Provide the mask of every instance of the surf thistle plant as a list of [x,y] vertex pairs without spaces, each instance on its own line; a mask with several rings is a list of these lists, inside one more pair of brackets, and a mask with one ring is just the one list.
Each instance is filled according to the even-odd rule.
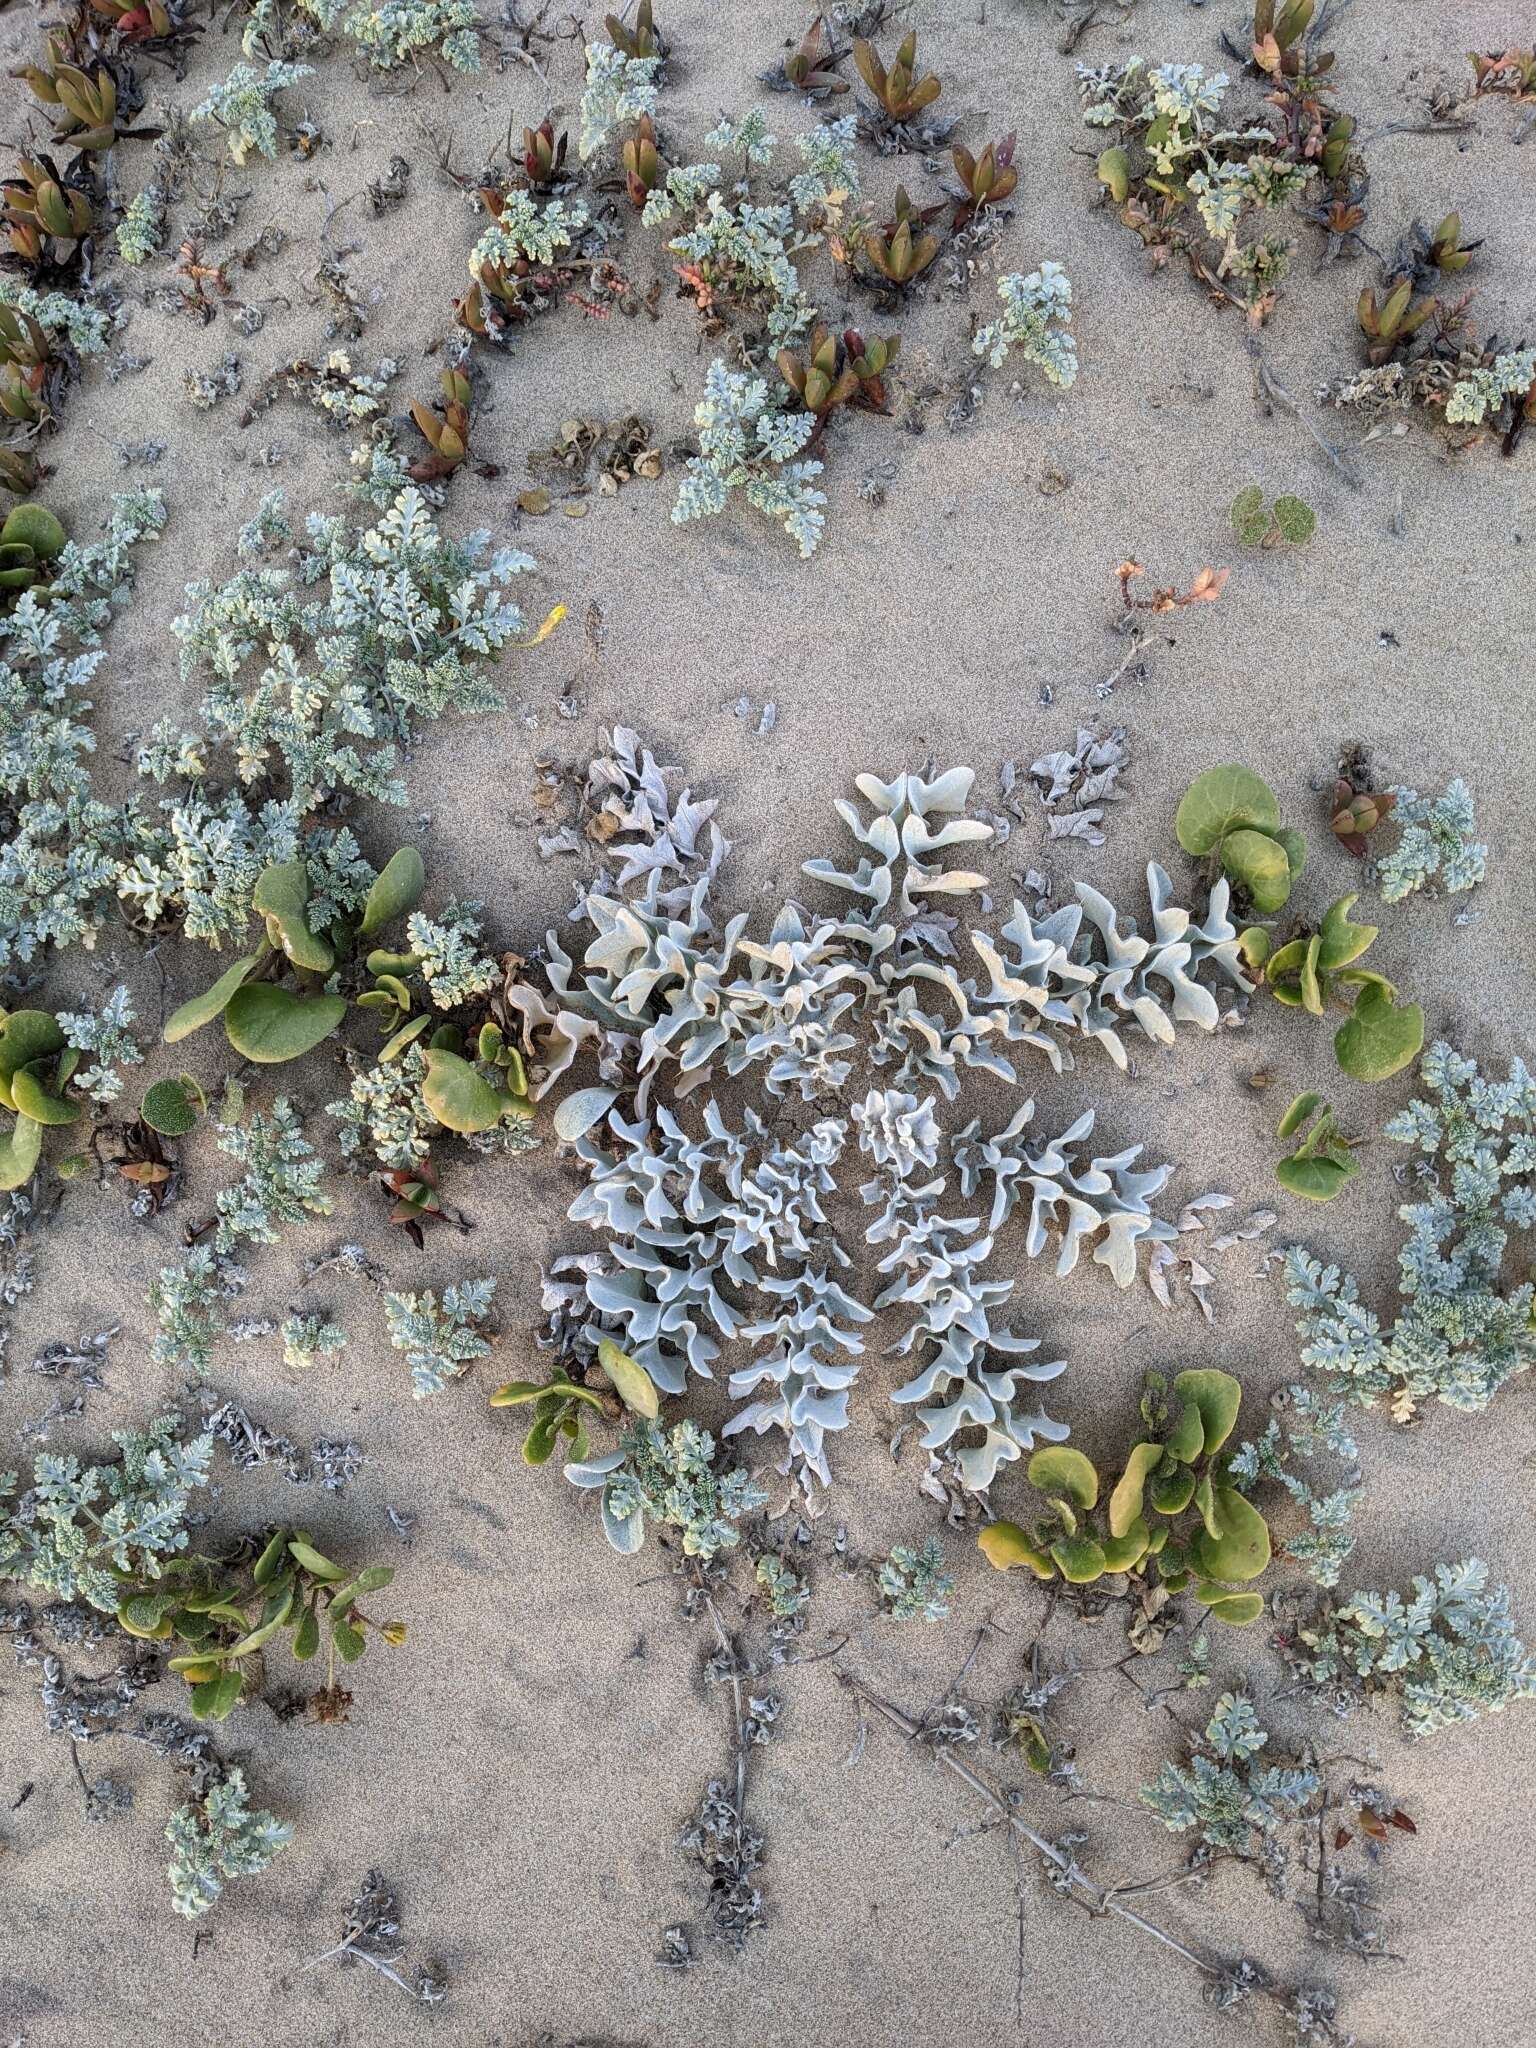
[[1478,1067],[1441,1040],[1425,1055],[1420,1072],[1428,1092],[1386,1125],[1385,1135],[1419,1153],[1427,1190],[1397,1212],[1411,1233],[1398,1255],[1403,1306],[1389,1330],[1360,1302],[1357,1282],[1293,1245],[1284,1264],[1287,1299],[1296,1310],[1303,1362],[1325,1373],[1352,1399],[1366,1404],[1385,1395],[1399,1420],[1411,1417],[1420,1401],[1431,1398],[1468,1413],[1484,1409],[1506,1382],[1536,1364],[1536,1286],[1527,1280],[1505,1290],[1503,1270],[1510,1234],[1536,1225],[1536,1084],[1522,1061],[1513,1061],[1505,1081],[1485,1080]]
[[895,1545],[876,1571],[876,1581],[886,1615],[901,1622],[919,1619],[932,1624],[948,1617],[956,1580],[944,1572],[942,1548],[936,1538],[929,1535],[920,1546]]
[[612,44],[592,43],[586,46],[586,80],[579,111],[579,155],[584,162],[595,156],[615,130],[646,117],[654,117],[657,110],[657,83],[662,61],[660,54],[631,55]]
[[690,459],[671,518],[677,524],[722,513],[733,491],[740,489],[752,507],[781,522],[804,558],[813,554],[824,529],[826,496],[811,481],[823,471],[820,461],[797,459],[816,429],[814,414],[775,409],[765,380],[730,371],[718,357],[707,373],[705,396],[695,411],[701,452]]
[[1406,1732],[1418,1738],[1472,1722],[1536,1694],[1536,1663],[1513,1632],[1507,1587],[1490,1585],[1489,1566],[1478,1558],[1435,1566],[1433,1579],[1415,1574],[1411,1595],[1368,1591],[1325,1605],[1282,1642],[1288,1661],[1303,1681],[1323,1692],[1338,1711],[1379,1695],[1397,1700]]
[[1101,1509],[1099,1474],[1084,1453],[1061,1443],[1034,1452],[1026,1471],[1031,1486],[1047,1500],[1044,1511],[1027,1529],[1014,1521],[993,1521],[978,1536],[980,1548],[998,1570],[1022,1564],[1039,1579],[1090,1585],[1108,1573],[1152,1571],[1171,1595],[1189,1588],[1214,1618],[1242,1627],[1264,1610],[1260,1593],[1234,1590],[1261,1576],[1270,1563],[1271,1541],[1264,1518],[1235,1484],[1227,1462],[1219,1455],[1237,1420],[1241,1385],[1228,1373],[1191,1369],[1177,1375],[1170,1386],[1160,1373],[1148,1373],[1140,1411],[1149,1435],[1132,1447],[1121,1477]]
[[1255,1855],[1263,1839],[1306,1812],[1322,1788],[1317,1772],[1310,1767],[1265,1760],[1269,1735],[1259,1725],[1252,1701],[1243,1693],[1226,1693],[1221,1697],[1187,1766],[1167,1764],[1154,1782],[1141,1788],[1141,1801],[1173,1832],[1198,1829],[1200,1841],[1213,1848],[1246,1857]]
[[[1345,1403],[1321,1395],[1314,1387],[1292,1384],[1271,1398],[1275,1412],[1258,1440],[1244,1443],[1227,1461],[1227,1472],[1239,1490],[1247,1493],[1264,1478],[1275,1479],[1308,1514],[1309,1528],[1283,1540],[1279,1554],[1303,1567],[1314,1583],[1327,1589],[1336,1586],[1343,1567],[1356,1545],[1351,1519],[1363,1495],[1356,1442],[1345,1425]],[[1309,1459],[1325,1452],[1350,1467],[1345,1484],[1324,1495],[1317,1492],[1306,1477],[1290,1468],[1296,1459]]]
[[[366,54],[375,69],[392,72],[426,52],[432,52],[461,74],[472,75],[480,72],[479,20],[472,0],[362,0],[345,11],[341,26]],[[325,7],[332,17],[342,14],[341,0]]]
[[1071,284],[1060,264],[1048,261],[1027,276],[1016,273],[1001,276],[996,283],[1001,309],[998,319],[979,328],[972,341],[973,353],[984,356],[995,369],[1013,356],[1039,367],[1049,382],[1066,389],[1077,380],[1076,342],[1067,330],[1071,321]]

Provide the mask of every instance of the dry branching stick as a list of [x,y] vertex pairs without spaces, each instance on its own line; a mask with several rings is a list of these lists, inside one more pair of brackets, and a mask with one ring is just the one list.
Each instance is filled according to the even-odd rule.
[[[1055,1888],[1094,1917],[1112,1913],[1183,1958],[1214,1983],[1222,1983],[1232,1975],[1226,1967],[1195,1950],[1124,1902],[1126,1894],[1165,1888],[1167,1879],[1144,1886],[1106,1887],[1091,1878],[1065,1850],[1025,1822],[997,1789],[950,1747],[935,1747],[932,1753],[986,1803],[997,1820],[1006,1824],[1012,1837],[1029,1843],[1049,1867],[1048,1874]],[[856,1699],[861,1712],[866,1705],[912,1742],[922,1734],[922,1725],[845,1670],[836,1670],[837,1681]],[[1296,1994],[1256,1977],[1251,1988],[1289,2012],[1293,2008]]]

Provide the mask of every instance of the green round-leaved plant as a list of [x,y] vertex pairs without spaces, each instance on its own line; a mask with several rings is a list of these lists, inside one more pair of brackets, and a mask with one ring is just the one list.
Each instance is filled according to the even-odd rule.
[[1030,1484],[1043,1493],[1063,1497],[1074,1506],[1086,1510],[1097,1503],[1099,1482],[1095,1467],[1083,1453],[1065,1445],[1052,1445],[1035,1451],[1026,1470]]
[[1176,837],[1183,851],[1199,857],[1213,852],[1229,834],[1245,827],[1272,834],[1282,825],[1277,799],[1262,778],[1240,764],[1228,764],[1208,770],[1192,784],[1179,805],[1175,822]]
[[246,1058],[258,1064],[277,1064],[303,1055],[339,1029],[348,1009],[344,997],[328,995],[305,997],[271,983],[255,983],[238,987],[224,1008],[224,1022],[229,1043]]

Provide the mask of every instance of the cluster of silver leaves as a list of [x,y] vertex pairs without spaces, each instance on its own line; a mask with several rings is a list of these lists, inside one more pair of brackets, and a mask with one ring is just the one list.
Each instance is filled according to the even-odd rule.
[[[1150,866],[1151,933],[1142,935],[1097,891],[1079,884],[1077,904],[1039,916],[1017,900],[995,936],[962,925],[948,904],[971,898],[988,910],[985,876],[946,861],[997,836],[994,823],[968,813],[973,772],[857,778],[860,801],[836,805],[860,852],[852,866],[807,860],[805,874],[845,900],[836,918],[787,903],[762,941],[749,937],[747,912],[714,924],[710,889],[725,847],[707,804],[698,802],[622,727],[588,774],[588,807],[609,817],[621,874],[580,899],[589,937],[578,961],[551,933],[545,956],[554,1007],[522,983],[506,995],[529,1023],[554,1032],[567,1065],[583,1035],[599,1037],[602,1089],[574,1142],[589,1182],[568,1213],[603,1234],[605,1252],[562,1261],[546,1278],[547,1340],[585,1364],[609,1334],[671,1395],[713,1372],[723,1342],[755,1347],[729,1386],[741,1405],[726,1430],[783,1433],[783,1470],[810,1492],[829,1478],[825,1438],[844,1427],[872,1316],[900,1307],[911,1319],[894,1349],[920,1367],[893,1398],[915,1405],[929,1452],[950,1447],[964,1485],[984,1491],[1002,1464],[1068,1432],[1023,1395],[1064,1368],[1032,1359],[1040,1344],[993,1322],[1015,1283],[986,1272],[996,1235],[1027,1202],[1026,1256],[1054,1247],[1056,1272],[1070,1273],[1085,1253],[1128,1286],[1148,1245],[1163,1281],[1181,1230],[1152,1210],[1170,1169],[1136,1167],[1140,1148],[1085,1158],[1095,1116],[1031,1138],[1032,1102],[992,1134],[975,1118],[951,1140],[933,1114],[938,1097],[954,1101],[967,1068],[1016,1084],[1019,1050],[1036,1052],[1058,1073],[1073,1066],[1072,1045],[1092,1039],[1123,1069],[1135,1037],[1169,1044],[1179,1023],[1214,1030],[1222,1017],[1208,975],[1247,992],[1224,881],[1214,886],[1203,922],[1175,903],[1168,875]],[[839,1114],[784,1136],[749,1106],[734,1126],[711,1090],[724,1079],[754,1078],[772,1100],[845,1098],[857,1064],[881,1072],[850,1113],[875,1175],[861,1188],[882,1285],[863,1303],[846,1280],[851,1261],[826,1212],[851,1129]],[[1118,767],[1112,742],[1095,743],[1049,770],[1052,789],[1077,787],[1079,764],[1107,802]],[[986,1215],[944,1213],[952,1169],[964,1201],[980,1196]]]

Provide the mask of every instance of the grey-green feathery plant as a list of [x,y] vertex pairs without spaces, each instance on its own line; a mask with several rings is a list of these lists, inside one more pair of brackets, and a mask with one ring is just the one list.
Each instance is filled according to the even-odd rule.
[[1180,1833],[1197,1827],[1201,1841],[1214,1848],[1244,1856],[1255,1854],[1264,1838],[1303,1813],[1321,1791],[1319,1775],[1309,1767],[1261,1761],[1269,1736],[1259,1725],[1252,1701],[1244,1694],[1225,1693],[1217,1703],[1201,1741],[1186,1767],[1166,1764],[1156,1780],[1141,1788],[1140,1799],[1169,1829]]
[[421,1095],[428,1068],[418,1045],[412,1044],[399,1056],[366,1065],[348,1049],[347,1058],[353,1074],[348,1096],[326,1105],[326,1114],[337,1120],[339,1142],[345,1158],[356,1161],[367,1152],[386,1171],[416,1168],[425,1162],[440,1128]]
[[[1411,1416],[1418,1401],[1432,1398],[1468,1413],[1485,1407],[1504,1384],[1536,1363],[1536,1287],[1529,1279],[1506,1287],[1503,1272],[1510,1230],[1527,1231],[1536,1223],[1536,1082],[1522,1061],[1513,1061],[1506,1081],[1489,1080],[1442,1040],[1429,1050],[1420,1068],[1428,1092],[1385,1126],[1385,1135],[1418,1151],[1424,1195],[1398,1211],[1412,1233],[1398,1256],[1405,1305],[1389,1329],[1360,1302],[1356,1280],[1293,1246],[1284,1260],[1287,1300],[1297,1309],[1303,1362],[1329,1375],[1339,1389],[1362,1403],[1386,1395],[1401,1420]],[[1443,1161],[1444,1181],[1428,1161]]]
[[348,1342],[347,1333],[342,1326],[319,1314],[301,1315],[293,1312],[282,1321],[279,1332],[283,1347],[283,1364],[292,1369],[310,1369],[323,1360],[334,1361]]
[[0,1525],[0,1578],[17,1579],[62,1601],[83,1600],[101,1612],[115,1612],[122,1594],[121,1574],[143,1580],[159,1579],[166,1561],[187,1548],[191,1492],[207,1484],[214,1445],[210,1434],[180,1443],[178,1418],[167,1415],[142,1432],[114,1432],[120,1455],[114,1462],[88,1466],[75,1456],[43,1455],[35,1461],[32,1487],[14,1499],[15,1474],[0,1475],[0,1501],[7,1517]]
[[194,1799],[178,1808],[164,1831],[173,1851],[168,1873],[174,1910],[192,1919],[212,1909],[229,1879],[258,1875],[266,1870],[292,1839],[293,1827],[267,1811],[251,1809],[244,1774],[240,1766],[229,1766]]
[[41,291],[13,276],[0,276],[0,306],[11,307],[37,322],[50,340],[63,340],[76,353],[83,356],[102,354],[107,350],[111,337],[126,316],[61,291]]
[[921,1620],[931,1623],[946,1619],[955,1589],[955,1579],[943,1571],[943,1552],[936,1538],[930,1535],[916,1548],[905,1545],[894,1546],[876,1571],[876,1581],[887,1616],[898,1621]]
[[449,1382],[462,1376],[476,1360],[490,1353],[492,1339],[482,1331],[490,1312],[497,1282],[492,1277],[451,1284],[442,1291],[441,1304],[431,1288],[418,1293],[388,1293],[384,1299],[390,1342],[405,1354],[410,1367],[413,1398],[418,1399],[443,1391]]
[[1438,798],[1421,797],[1413,789],[1398,787],[1391,793],[1397,798],[1391,821],[1403,829],[1397,845],[1377,863],[1376,876],[1382,899],[1388,903],[1398,903],[1422,888],[1436,888],[1447,894],[1462,892],[1483,881],[1486,871],[1487,846],[1473,841],[1475,822],[1473,799],[1467,784],[1457,777]]
[[10,613],[0,614],[0,808],[10,815],[0,850],[0,966],[32,962],[45,948],[78,942],[90,947],[113,908],[115,872],[135,842],[139,826],[135,814],[94,797],[89,767],[96,741],[84,717],[93,707],[87,694],[106,656],[99,646],[103,627],[132,592],[135,549],[161,532],[167,515],[159,492],[143,491],[114,497],[104,540],[82,544],[70,540],[51,566],[49,596],[26,590]]
[[228,1328],[227,1305],[244,1287],[247,1275],[235,1261],[217,1255],[206,1245],[197,1245],[181,1266],[164,1268],[149,1289],[149,1304],[157,1318],[157,1332],[150,1345],[150,1357],[156,1364],[189,1378],[204,1378],[211,1367],[214,1348]]
[[1474,368],[1457,379],[1446,401],[1444,417],[1447,424],[1483,425],[1491,413],[1497,415],[1508,399],[1527,399],[1536,381],[1536,348],[1497,354],[1491,366]]
[[[507,579],[534,566],[518,549],[491,550],[487,532],[452,541],[441,532],[420,489],[408,485],[374,525],[360,529],[345,518],[311,515],[295,569],[245,566],[226,582],[188,585],[191,609],[173,622],[184,674],[212,674],[202,707],[205,734],[188,734],[162,723],[139,752],[140,773],[177,791],[161,801],[162,823],[142,822],[133,856],[120,867],[117,890],[145,923],[175,919],[187,935],[217,946],[245,932],[256,881],[265,868],[302,858],[308,869],[311,913],[320,926],[359,913],[376,876],[346,825],[311,822],[321,808],[330,819],[349,797],[404,803],[397,748],[410,742],[419,720],[500,709],[494,657],[524,637],[527,623],[505,587]],[[289,532],[276,499],[267,502],[247,552]],[[245,790],[258,782],[272,792],[255,809]]]
[[75,1072],[70,1083],[101,1107],[119,1098],[124,1084],[120,1068],[142,1064],[143,1051],[130,1030],[136,1016],[125,984],[115,988],[99,1012],[58,1012],[56,1020],[69,1045],[92,1059],[92,1064]]
[[264,73],[244,62],[236,63],[227,79],[213,86],[204,101],[190,111],[191,121],[210,121],[225,131],[230,158],[237,165],[244,165],[253,150],[272,160],[277,154],[280,136],[276,100],[281,92],[314,73],[313,66],[274,60],[268,62]]
[[212,1242],[215,1254],[227,1254],[243,1241],[277,1243],[283,1227],[300,1223],[308,1216],[327,1216],[334,1210],[334,1198],[321,1184],[326,1164],[303,1135],[303,1120],[286,1097],[277,1097],[270,1112],[253,1111],[241,1122],[219,1124],[218,1148],[245,1167],[244,1177],[215,1196],[218,1219]]
[[[1258,1440],[1246,1442],[1225,1462],[1228,1480],[1246,1495],[1263,1478],[1274,1478],[1309,1515],[1309,1528],[1281,1542],[1278,1554],[1302,1566],[1314,1583],[1327,1589],[1337,1585],[1343,1566],[1356,1545],[1351,1520],[1363,1493],[1358,1465],[1358,1447],[1345,1425],[1345,1403],[1321,1396],[1313,1386],[1290,1385],[1271,1398],[1276,1411]],[[1318,1493],[1304,1476],[1290,1469],[1292,1459],[1312,1457],[1324,1451],[1353,1468],[1345,1485],[1325,1494]]]
[[1076,343],[1070,332],[1072,287],[1061,265],[1047,260],[1027,276],[1012,272],[996,280],[1001,309],[998,319],[979,328],[972,342],[973,352],[986,358],[995,369],[1012,357],[1036,364],[1051,383],[1065,389],[1075,382],[1077,371]]
[[1433,1579],[1415,1574],[1412,1594],[1367,1591],[1326,1605],[1281,1642],[1288,1660],[1302,1679],[1327,1695],[1336,1712],[1345,1712],[1362,1698],[1384,1695],[1397,1699],[1406,1731],[1418,1737],[1468,1723],[1536,1694],[1536,1664],[1513,1631],[1507,1586],[1490,1587],[1487,1563],[1475,1558],[1436,1566]]
[[683,1554],[708,1562],[739,1543],[741,1518],[767,1502],[766,1490],[742,1469],[716,1470],[714,1439],[708,1431],[687,1420],[667,1429],[653,1421],[642,1421],[625,1430],[618,1452],[564,1465],[565,1478],[581,1489],[599,1491],[602,1527],[611,1545],[622,1554],[632,1554],[643,1546],[647,1522],[681,1531]]
[[597,153],[615,129],[656,113],[657,104],[657,80],[662,61],[660,56],[632,56],[608,43],[591,43],[586,46],[586,81],[580,105],[579,153],[584,162]]
[[139,267],[163,247],[167,232],[167,210],[164,192],[158,184],[152,182],[133,198],[114,232],[121,261],[132,267]]
[[471,75],[481,71],[480,24],[473,0],[358,0],[348,7],[343,0],[303,0],[326,29],[339,17],[342,29],[364,51],[375,70],[394,71],[426,52],[433,52],[459,73]]
[[755,1570],[755,1581],[767,1598],[771,1614],[778,1619],[789,1619],[801,1613],[808,1604],[811,1596],[806,1580],[775,1554],[768,1553],[758,1558]]
[[812,484],[824,467],[816,459],[797,460],[816,429],[813,414],[778,410],[765,380],[730,371],[718,357],[707,372],[705,396],[695,411],[701,453],[690,459],[671,517],[677,524],[723,512],[733,490],[741,488],[752,507],[781,522],[804,558],[813,554],[824,528],[826,496]]

